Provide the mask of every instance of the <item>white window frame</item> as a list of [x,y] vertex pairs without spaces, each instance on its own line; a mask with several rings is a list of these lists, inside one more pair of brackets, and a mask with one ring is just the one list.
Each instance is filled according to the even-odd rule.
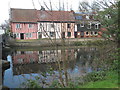
[[52,25],[51,23],[51,28],[55,28],[54,22]]
[[[50,37],[55,37],[55,32],[50,32]],[[54,33],[54,34],[53,35],[53,33]]]
[[[92,31],[91,30],[90,34],[92,37],[94,35],[94,31]],[[92,35],[91,33],[92,32]]]
[[80,35],[80,33],[77,33],[77,35]]
[[18,33],[16,33],[16,38],[19,38],[20,36],[20,34]]
[[99,29],[99,24],[97,24],[99,23],[95,24],[95,29]]
[[29,33],[29,37],[32,37],[32,33]]
[[26,38],[29,38],[29,33],[24,34],[26,35]]
[[86,15],[86,19],[89,19],[89,15]]
[[87,30],[86,33],[88,32],[88,34],[85,35],[88,36],[89,36],[89,33]]
[[16,24],[16,28],[18,29],[21,28],[21,24]]
[[[98,34],[98,32],[97,31],[94,31],[94,34],[96,37]],[[97,34],[95,34],[95,32],[97,32]]]
[[88,26],[90,26],[90,27],[86,27],[89,29],[91,29],[91,25],[91,23],[89,23]]
[[81,22],[80,27],[84,27],[84,23],[82,23]]
[[32,37],[32,33],[26,33],[26,38],[28,38]]

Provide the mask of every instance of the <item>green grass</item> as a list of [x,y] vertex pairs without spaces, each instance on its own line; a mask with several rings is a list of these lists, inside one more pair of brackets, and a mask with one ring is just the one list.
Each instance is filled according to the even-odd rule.
[[118,88],[119,87],[118,82],[118,76],[117,72],[107,72],[107,76],[105,80],[93,82],[92,81],[87,83],[88,84],[78,86],[77,88]]

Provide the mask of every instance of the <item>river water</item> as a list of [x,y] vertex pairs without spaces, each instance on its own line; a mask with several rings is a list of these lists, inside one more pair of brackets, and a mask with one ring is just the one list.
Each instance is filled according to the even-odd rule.
[[31,79],[35,80],[36,77],[39,77],[39,82],[42,87],[49,87],[53,81],[57,80],[66,84],[69,80],[73,80],[74,82],[75,78],[76,78],[81,76],[99,69],[99,67],[95,66],[94,63],[94,59],[98,58],[100,55],[99,48],[95,47],[81,47],[77,48],[70,48],[62,49],[64,48],[58,49],[47,49],[40,48],[36,49],[32,48],[16,49],[12,49],[6,52],[4,52],[4,54],[6,57],[9,62],[10,60],[10,68],[6,69],[3,73],[3,86],[6,86],[10,88],[15,88],[24,87],[23,84],[24,81],[25,83],[27,79]]

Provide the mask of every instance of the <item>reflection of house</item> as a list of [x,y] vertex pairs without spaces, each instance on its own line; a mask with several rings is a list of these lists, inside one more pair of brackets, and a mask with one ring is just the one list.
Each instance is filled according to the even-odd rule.
[[[17,52],[13,54],[12,58],[13,66],[14,67],[13,70],[14,75],[24,74],[33,73],[42,72],[46,72],[51,68],[55,69],[53,70],[57,70],[59,69],[59,65],[57,64],[60,64],[60,68],[70,68],[73,69],[75,65],[75,60],[74,51],[72,48],[71,50],[52,50],[36,51],[17,51]],[[66,54],[61,53],[64,51],[65,53]],[[70,57],[72,55],[74,56],[72,56],[70,60]],[[65,55],[65,59],[64,57]],[[64,66],[65,64],[65,67]]]
[[96,15],[96,13],[94,12],[89,13],[85,12],[79,12],[74,14],[75,16],[76,21],[75,32],[75,38],[90,37],[100,37],[99,33],[101,33],[100,30],[100,22],[94,19],[94,18]]
[[39,51],[39,62],[37,63],[49,63],[59,62],[63,61],[61,62],[66,61],[74,61],[75,59],[74,49],[69,49],[71,50],[49,50],[43,51]]
[[[63,50],[50,50],[36,51],[17,51],[17,52],[13,54],[12,59],[13,57],[13,64],[16,64],[14,65],[19,64],[23,64],[38,63],[52,63],[64,61],[64,59],[67,60],[71,61],[74,60],[75,56],[74,54],[74,50],[70,49],[72,50],[64,50],[65,53],[63,53]],[[66,56],[65,57],[65,58],[62,57]]]
[[13,64],[27,64],[34,63],[38,62],[39,58],[38,57],[38,52],[36,51],[18,51],[14,54],[16,55],[13,55],[12,60],[13,58]]
[[48,50],[44,51],[39,51],[39,62],[37,63],[52,63],[56,62],[61,61],[61,50]]

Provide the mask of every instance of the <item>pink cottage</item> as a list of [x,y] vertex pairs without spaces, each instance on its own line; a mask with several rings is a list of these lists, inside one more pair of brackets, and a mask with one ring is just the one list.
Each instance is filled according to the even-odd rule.
[[11,26],[11,31],[16,38],[17,39],[35,39],[48,38],[50,37],[51,39],[58,38],[74,38],[74,32],[75,22],[75,18],[73,14],[73,11],[50,11],[44,10],[28,9],[13,9],[12,7],[11,12],[10,18],[11,24],[10,22]]
[[25,9],[27,10],[23,9],[13,9],[12,7],[11,12],[11,16],[10,14],[11,18],[10,16],[11,24],[10,22],[11,26],[11,31],[16,38],[17,39],[37,39],[37,33],[38,29],[37,22],[37,10],[33,9]]

